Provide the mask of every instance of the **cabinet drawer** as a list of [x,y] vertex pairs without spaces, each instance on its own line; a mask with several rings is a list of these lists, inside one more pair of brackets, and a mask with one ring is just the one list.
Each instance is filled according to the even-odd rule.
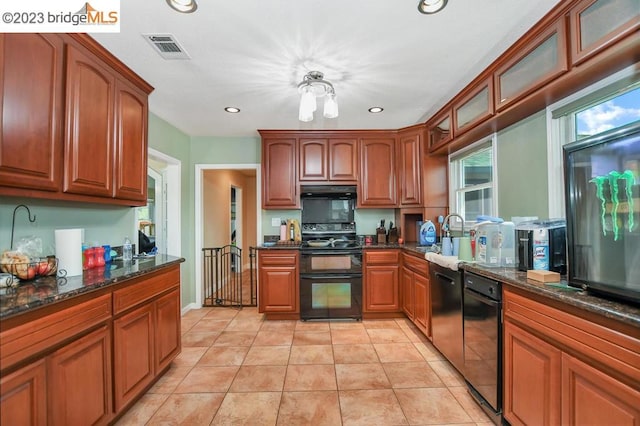
[[428,266],[428,262],[424,259],[418,258],[411,255],[405,254],[403,259],[404,261],[404,266],[413,271],[428,278],[429,276]]
[[125,288],[120,289],[113,292],[113,311],[114,315],[118,314],[134,306],[150,299],[174,287],[179,287],[180,283],[180,272],[179,268],[175,268],[168,271],[160,273],[151,277],[146,277],[142,280],[137,280]]
[[0,370],[3,370],[22,360],[37,354],[81,333],[102,322],[109,320],[111,316],[111,296],[107,294],[94,299],[43,317],[0,333]]
[[387,251],[379,250],[368,250],[364,252],[366,264],[399,264],[399,256],[400,254],[398,250],[385,250]]
[[298,253],[289,251],[275,254],[260,254],[259,257],[260,265],[265,266],[295,266],[296,264]]

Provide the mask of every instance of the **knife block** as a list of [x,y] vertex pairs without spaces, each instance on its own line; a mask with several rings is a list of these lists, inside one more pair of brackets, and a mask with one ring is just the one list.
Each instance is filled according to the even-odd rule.
[[386,232],[384,228],[377,228],[377,244],[386,244]]

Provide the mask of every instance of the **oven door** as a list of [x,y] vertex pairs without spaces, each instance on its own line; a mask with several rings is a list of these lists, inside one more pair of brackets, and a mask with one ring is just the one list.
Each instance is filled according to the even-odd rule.
[[322,249],[305,249],[301,250],[300,265],[301,274],[309,274],[313,275],[326,274],[362,274],[362,254],[361,250],[342,250],[327,247]]
[[362,274],[301,274],[300,281],[300,316],[302,320],[317,319],[353,319],[360,320],[362,316]]

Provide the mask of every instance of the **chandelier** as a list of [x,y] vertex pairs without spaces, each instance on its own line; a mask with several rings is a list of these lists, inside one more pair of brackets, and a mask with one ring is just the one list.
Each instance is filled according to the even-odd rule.
[[316,98],[324,97],[324,106],[323,115],[327,118],[334,118],[338,117],[338,108],[337,99],[333,85],[330,82],[323,79],[324,73],[317,71],[311,71],[303,77],[303,81],[298,84],[298,92],[300,93],[299,120],[304,122],[308,122],[313,120],[317,105]]

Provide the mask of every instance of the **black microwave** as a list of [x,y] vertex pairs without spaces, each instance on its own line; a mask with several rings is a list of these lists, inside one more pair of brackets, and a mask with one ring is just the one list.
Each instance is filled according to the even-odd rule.
[[356,186],[326,185],[328,186],[301,186],[301,219],[303,224],[308,223],[318,224],[341,223],[350,223],[354,222],[354,213],[356,205]]

